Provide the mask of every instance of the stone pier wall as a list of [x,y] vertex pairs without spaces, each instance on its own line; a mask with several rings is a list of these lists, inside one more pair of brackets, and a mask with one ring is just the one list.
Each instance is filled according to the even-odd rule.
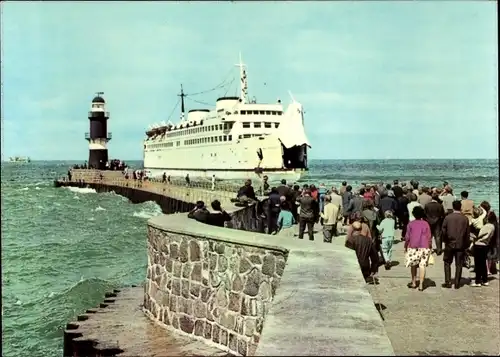
[[145,286],[144,307],[157,321],[184,334],[208,341],[231,353],[245,356],[254,354],[261,334],[265,317],[280,281],[286,262],[287,250],[273,250],[172,233],[150,226],[148,233],[148,261],[147,278]]

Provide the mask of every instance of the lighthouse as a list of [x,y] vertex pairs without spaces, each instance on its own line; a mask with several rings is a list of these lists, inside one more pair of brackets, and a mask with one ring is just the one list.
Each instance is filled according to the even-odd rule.
[[89,143],[89,155],[88,164],[90,168],[101,169],[105,169],[106,162],[108,161],[108,155],[107,144],[111,139],[112,136],[110,132],[107,132],[107,121],[109,118],[109,112],[107,112],[105,107],[106,103],[102,96],[104,92],[97,92],[91,103],[91,109],[88,114],[90,125],[90,132],[85,133],[85,138]]

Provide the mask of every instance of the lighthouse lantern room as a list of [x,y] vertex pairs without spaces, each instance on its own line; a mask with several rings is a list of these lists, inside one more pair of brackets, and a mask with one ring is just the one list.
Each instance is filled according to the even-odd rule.
[[105,169],[106,163],[108,160],[108,156],[107,143],[111,140],[112,136],[110,132],[107,132],[107,121],[109,118],[109,112],[107,112],[105,107],[106,103],[102,96],[104,92],[97,92],[92,101],[91,109],[88,116],[90,124],[90,132],[85,133],[85,138],[89,143],[89,155],[88,164],[90,168],[101,169],[99,170]]

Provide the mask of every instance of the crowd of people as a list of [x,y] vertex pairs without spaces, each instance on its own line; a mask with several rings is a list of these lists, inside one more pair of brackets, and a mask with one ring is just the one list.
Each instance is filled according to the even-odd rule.
[[[257,202],[262,205],[262,216],[267,220],[267,233],[293,237],[295,232],[294,225],[299,224],[298,238],[302,240],[307,229],[309,240],[314,240],[314,224],[320,222],[322,226],[323,241],[328,243],[339,234],[339,224],[346,229],[346,246],[355,250],[364,276],[368,281],[375,276],[380,265],[388,270],[392,268],[392,251],[397,229],[401,229],[401,236],[405,249],[405,265],[411,272],[410,288],[424,290],[425,268],[434,261],[433,252],[438,256],[443,255],[445,281],[442,286],[457,289],[461,287],[462,268],[470,268],[474,259],[475,281],[470,285],[474,287],[488,286],[488,275],[496,273],[500,240],[497,217],[487,200],[476,205],[467,191],[462,191],[457,198],[448,182],[443,182],[441,187],[424,187],[414,180],[407,184],[394,180],[392,184],[361,185],[356,191],[345,181],[338,190],[335,186],[327,190],[326,185],[290,185],[284,180],[276,187],[271,188],[265,176],[260,191],[268,196],[263,205],[258,199],[250,179],[238,191],[236,202],[244,203]],[[455,274],[452,279],[451,266],[455,262]],[[431,248],[434,239],[435,250]]]
[[121,171],[125,170],[128,166],[125,162],[117,159],[113,159],[109,161],[108,161],[101,166],[103,167],[95,167],[92,165],[88,165],[86,160],[83,165],[82,163],[81,165],[77,164],[73,165],[71,169],[91,169],[110,170]]

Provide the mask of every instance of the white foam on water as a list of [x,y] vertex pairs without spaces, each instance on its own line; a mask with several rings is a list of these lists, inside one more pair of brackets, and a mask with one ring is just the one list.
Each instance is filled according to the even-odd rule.
[[141,209],[140,211],[136,211],[133,213],[133,217],[148,219],[152,218],[153,217],[161,215],[163,213],[160,206],[154,202],[150,201],[146,202],[141,205]]
[[97,193],[95,189],[89,188],[70,187],[69,187],[66,188],[71,191],[71,192],[83,194],[92,193]]
[[90,221],[95,221],[95,218],[93,217],[91,217],[87,220]]
[[22,301],[21,300],[17,300],[15,304],[16,305],[22,305]]
[[95,211],[105,211],[106,209],[100,206],[99,205],[96,209],[95,207]]
[[76,195],[72,198],[77,199],[78,199],[79,201],[80,197]]
[[40,190],[41,188],[37,186],[38,187],[35,187],[36,190]]
[[29,187],[25,187],[19,190],[23,191],[28,191],[29,189]]

